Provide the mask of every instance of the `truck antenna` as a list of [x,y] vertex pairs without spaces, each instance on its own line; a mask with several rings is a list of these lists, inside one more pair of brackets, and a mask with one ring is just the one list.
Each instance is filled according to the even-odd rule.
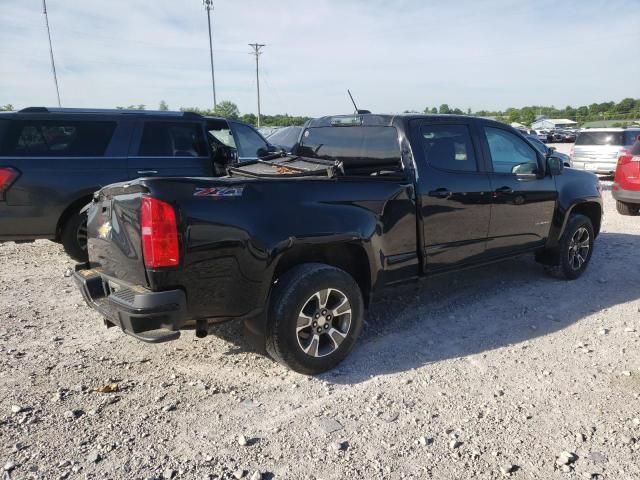
[[358,108],[351,93],[349,89],[347,89],[348,94],[355,109],[355,114],[368,114],[372,113],[368,110],[362,110],[358,109]]
[[347,89],[348,94],[355,109],[355,113],[358,113],[358,108],[351,93],[349,89]]

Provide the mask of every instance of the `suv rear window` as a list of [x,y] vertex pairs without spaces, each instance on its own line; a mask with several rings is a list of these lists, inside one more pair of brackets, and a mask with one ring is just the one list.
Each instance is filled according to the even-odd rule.
[[34,120],[35,121],[11,121],[6,129],[4,137],[0,147],[0,155],[7,156],[43,156],[84,157],[103,156],[109,144],[116,126],[116,122],[94,122]]
[[575,145],[600,146],[608,145],[615,146],[621,146],[625,144],[623,140],[623,134],[628,132],[616,131],[592,131],[594,132],[584,131],[580,132],[576,140]]
[[330,160],[342,160],[346,171],[354,173],[367,173],[366,170],[379,170],[383,168],[395,170],[400,169],[400,151],[397,131],[394,127],[382,126],[345,126],[343,127],[315,127],[306,129],[301,138],[300,144],[296,153],[306,157]]
[[207,154],[202,128],[200,124],[162,122],[145,122],[138,155],[143,156],[172,157],[193,157],[206,156]]

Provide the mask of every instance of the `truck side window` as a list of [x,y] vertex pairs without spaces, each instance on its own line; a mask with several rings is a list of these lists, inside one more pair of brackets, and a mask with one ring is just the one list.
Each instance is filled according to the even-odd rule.
[[174,157],[196,157],[207,156],[207,152],[204,140],[202,129],[200,124],[161,122],[145,122],[138,155],[143,156]]
[[422,126],[421,130],[422,144],[425,157],[428,164],[437,168],[447,170],[473,172],[477,171],[477,165],[472,142],[468,126],[464,125],[433,125],[427,124]]
[[234,132],[237,138],[237,146],[239,157],[250,158],[256,158],[258,155],[258,149],[267,147],[267,143],[261,138],[259,134],[249,127],[243,124],[235,123],[233,126]]
[[109,144],[116,126],[115,122],[86,122],[52,121],[45,120],[41,121],[19,121],[11,122],[0,146],[0,154],[10,156],[25,156],[78,157],[103,156]]
[[485,134],[490,150],[494,173],[532,174],[536,172],[538,168],[538,164],[536,151],[522,139],[515,135],[507,131],[498,128],[484,127]]

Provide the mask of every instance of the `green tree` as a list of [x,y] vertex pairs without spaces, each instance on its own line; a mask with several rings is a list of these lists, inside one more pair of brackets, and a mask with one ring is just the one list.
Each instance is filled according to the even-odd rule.
[[234,119],[238,119],[240,115],[239,109],[236,104],[230,101],[226,100],[218,103],[216,107],[213,111],[213,114],[225,118]]
[[256,115],[252,113],[247,113],[249,114],[243,114],[240,118],[241,121],[248,124],[255,126],[257,125],[257,117]]
[[169,109],[169,107],[167,103],[163,100],[162,99],[159,105],[159,110],[162,111],[168,111]]
[[7,105],[0,106],[0,111],[13,111],[14,109],[13,105],[11,104],[5,104]]
[[442,114],[447,114],[451,113],[451,111],[448,105],[449,104],[442,104],[439,108],[439,113]]
[[436,107],[432,107],[431,110],[431,112],[429,113],[433,114],[437,114],[438,112],[437,108]]

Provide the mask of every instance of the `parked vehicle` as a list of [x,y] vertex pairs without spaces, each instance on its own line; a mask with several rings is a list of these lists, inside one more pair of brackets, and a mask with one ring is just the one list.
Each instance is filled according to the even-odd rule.
[[538,140],[544,143],[548,142],[548,131],[546,130],[532,130],[532,131],[531,135],[535,136]]
[[623,215],[640,215],[640,136],[637,136],[634,144],[629,148],[622,149],[619,156],[617,164],[614,182],[612,186],[612,195],[616,202],[617,211]]
[[298,140],[303,129],[301,126],[288,126],[277,130],[266,137],[267,141],[287,152],[293,152],[298,144]]
[[580,131],[577,138],[571,154],[573,164],[574,168],[583,169],[595,173],[605,175],[614,175],[619,157],[622,151],[625,147],[630,147],[640,133],[640,128],[595,128]]
[[334,367],[350,352],[362,327],[365,306],[386,285],[530,253],[563,279],[577,279],[588,266],[601,223],[602,201],[597,176],[566,168],[554,157],[544,157],[512,128],[498,122],[467,116],[381,115],[328,116],[308,122],[294,156],[276,158],[230,169],[230,176],[217,179],[193,178],[146,178],[105,187],[96,194],[88,211],[89,263],[77,265],[74,276],[88,304],[103,314],[107,323],[145,342],[161,342],[177,338],[184,327],[195,326],[197,336],[206,336],[210,323],[231,319],[244,320],[248,331],[275,359],[302,373],[314,374]]
[[565,130],[561,132],[562,138],[564,143],[572,143],[576,141],[576,132],[568,130]]
[[546,156],[551,156],[557,158],[562,162],[565,167],[571,167],[571,160],[569,155],[559,152],[553,147],[549,147],[541,141],[540,141],[538,137],[534,135],[528,135],[524,137],[542,154]]
[[225,174],[227,165],[252,160],[276,149],[251,127],[243,123],[188,113],[120,110],[53,109],[34,107],[0,115],[0,241],[31,241],[42,238],[62,243],[67,253],[76,260],[86,261],[86,217],[79,212],[91,200],[93,192],[108,184],[144,176],[213,176]]

